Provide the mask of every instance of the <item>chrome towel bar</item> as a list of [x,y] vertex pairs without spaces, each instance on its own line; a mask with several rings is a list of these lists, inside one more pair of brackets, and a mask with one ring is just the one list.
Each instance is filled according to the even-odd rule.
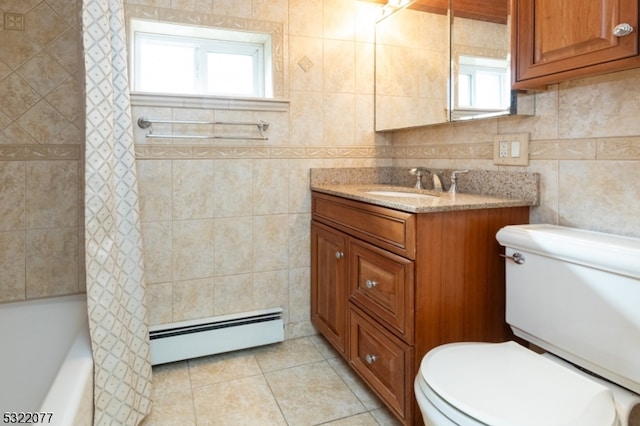
[[[152,119],[145,117],[140,117],[137,121],[138,126],[142,129],[149,129],[149,133],[146,134],[146,138],[161,138],[168,139],[172,138],[181,139],[237,139],[260,140],[269,140],[265,133],[271,124],[263,120],[259,122],[234,122],[212,121],[173,120],[157,119]],[[192,135],[154,134],[152,131],[152,123],[174,124],[197,125],[226,125],[249,126],[256,126],[260,133],[261,137],[224,136],[214,135]]]

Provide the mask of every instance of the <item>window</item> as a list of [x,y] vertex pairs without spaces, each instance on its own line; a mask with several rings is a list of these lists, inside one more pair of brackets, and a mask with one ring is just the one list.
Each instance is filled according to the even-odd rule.
[[132,81],[133,91],[176,94],[194,94],[245,97],[273,97],[271,78],[271,34],[266,34],[154,22],[134,19],[131,23],[132,57]]
[[458,87],[457,101],[459,109],[474,109],[490,111],[495,110],[505,110],[509,105],[510,87],[508,61],[489,58],[466,56],[459,56]]

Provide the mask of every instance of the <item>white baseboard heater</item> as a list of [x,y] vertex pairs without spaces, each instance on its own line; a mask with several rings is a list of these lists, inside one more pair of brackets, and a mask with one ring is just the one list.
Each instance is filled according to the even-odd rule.
[[180,322],[150,327],[151,363],[155,365],[258,346],[284,341],[284,324],[282,316],[282,308],[268,309]]

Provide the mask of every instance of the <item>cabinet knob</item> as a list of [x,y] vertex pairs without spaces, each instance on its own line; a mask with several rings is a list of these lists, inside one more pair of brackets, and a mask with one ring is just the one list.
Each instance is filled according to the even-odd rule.
[[377,359],[378,358],[374,355],[368,354],[365,357],[365,361],[369,364],[373,364]]
[[622,23],[618,25],[613,29],[613,35],[617,37],[622,37],[630,34],[633,32],[633,28],[630,24],[626,23]]
[[338,251],[336,251],[335,254],[336,259],[340,259],[344,257],[344,252]]
[[377,282],[373,280],[367,279],[365,282],[365,286],[369,289],[371,289],[377,286],[378,283]]

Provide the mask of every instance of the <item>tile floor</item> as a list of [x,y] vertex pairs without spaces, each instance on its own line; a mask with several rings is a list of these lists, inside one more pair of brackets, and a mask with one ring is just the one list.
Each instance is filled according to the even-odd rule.
[[308,425],[393,426],[400,425],[379,400],[363,383],[321,336],[310,336],[267,346],[173,363],[154,367],[154,407],[141,426],[172,425],[206,425],[259,426],[278,425],[301,426]]

